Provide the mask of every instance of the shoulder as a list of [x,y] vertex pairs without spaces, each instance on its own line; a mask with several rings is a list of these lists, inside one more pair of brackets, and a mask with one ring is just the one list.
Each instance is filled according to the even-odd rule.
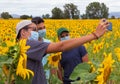
[[35,40],[27,40],[27,45],[31,45],[35,44],[34,45],[43,43]]
[[81,45],[83,46],[79,46],[78,49],[78,50],[83,57],[86,53],[87,55],[87,51],[85,47],[86,46]]
[[40,45],[43,46],[50,44],[49,43],[37,41],[35,40],[27,40],[27,45],[33,46],[37,46],[36,47]]
[[79,46],[78,49],[85,49],[85,46],[81,45],[83,46]]

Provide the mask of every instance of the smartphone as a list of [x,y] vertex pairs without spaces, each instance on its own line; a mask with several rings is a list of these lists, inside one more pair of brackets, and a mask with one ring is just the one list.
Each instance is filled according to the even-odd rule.
[[112,31],[112,24],[113,23],[109,22],[109,25],[107,29],[110,31]]
[[[110,31],[112,31],[112,23],[110,22],[109,21],[109,25],[107,29]],[[103,20],[104,23],[106,20]]]

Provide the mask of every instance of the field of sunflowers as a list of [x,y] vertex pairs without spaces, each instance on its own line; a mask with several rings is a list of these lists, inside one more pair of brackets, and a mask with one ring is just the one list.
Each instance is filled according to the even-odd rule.
[[[72,74],[71,78],[74,78],[75,73],[76,75],[81,77],[81,80],[72,84],[86,84],[84,83],[91,84],[120,84],[120,19],[111,19],[108,21],[112,22],[112,31],[108,31],[105,35],[97,40],[86,43],[84,45],[86,48],[88,52],[89,58],[89,62],[82,65],[82,64],[76,68],[76,69]],[[71,38],[76,38],[89,34],[94,31],[96,27],[98,24],[99,20],[55,20],[45,19],[45,23],[47,31],[46,38],[49,39],[54,42],[58,42],[57,33],[58,32],[56,32],[58,28],[63,27],[67,28],[70,30],[70,34]],[[16,32],[16,24],[21,20],[19,19],[12,19],[6,20],[0,19],[0,57],[5,56],[8,51],[10,46],[14,46],[16,43],[15,39],[16,35],[15,30]],[[0,79],[0,84],[4,84],[4,83],[6,80],[5,76],[7,75],[9,71],[8,72],[3,70],[3,64],[7,63],[5,61],[1,62],[1,61],[5,59],[6,58],[0,58]],[[57,82],[56,84],[58,84]],[[52,62],[52,59],[51,60]]]

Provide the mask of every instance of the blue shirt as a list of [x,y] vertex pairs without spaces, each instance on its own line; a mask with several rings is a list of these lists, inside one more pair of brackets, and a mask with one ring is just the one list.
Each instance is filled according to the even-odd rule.
[[72,72],[76,66],[80,63],[82,63],[82,57],[86,55],[87,53],[87,52],[84,46],[80,46],[78,47],[68,51],[63,52],[62,54],[62,58],[60,62],[61,65],[64,71],[64,77],[63,78],[64,84],[70,84],[70,79],[69,78]]
[[[47,59],[49,55],[50,57],[50,54],[47,54],[43,57],[42,62],[42,63],[44,67],[45,65],[46,64],[48,60]],[[46,79],[49,79],[50,75],[50,70],[43,70],[45,71]],[[50,43],[51,41],[47,39],[43,38],[43,42]]]

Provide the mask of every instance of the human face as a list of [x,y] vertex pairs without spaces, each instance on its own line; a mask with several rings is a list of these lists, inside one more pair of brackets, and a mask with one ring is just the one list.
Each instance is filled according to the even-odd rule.
[[21,37],[23,38],[27,38],[28,39],[31,35],[31,31],[37,31],[37,26],[33,23],[29,25],[28,26],[26,31],[26,29],[22,29],[21,32]]
[[59,36],[59,40],[62,41],[61,38],[69,37],[69,32],[61,32],[63,33]]
[[46,29],[45,26],[45,25],[42,21],[42,23],[37,24],[37,31],[40,30]]
[[46,34],[46,31],[44,23],[43,22],[37,25],[37,29],[39,36],[39,38],[44,38]]

